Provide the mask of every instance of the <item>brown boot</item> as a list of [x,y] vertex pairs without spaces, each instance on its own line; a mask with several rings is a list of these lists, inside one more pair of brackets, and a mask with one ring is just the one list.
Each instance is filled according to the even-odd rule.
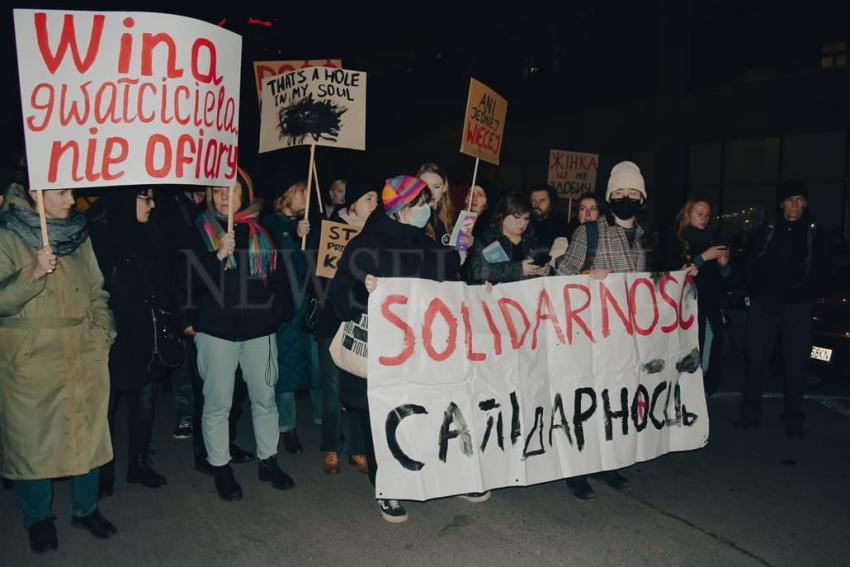
[[330,474],[338,474],[341,470],[339,455],[337,452],[331,451],[324,452],[323,469],[325,473]]
[[362,473],[368,474],[368,460],[366,456],[361,454],[355,455],[349,455],[349,464],[356,466],[357,470]]

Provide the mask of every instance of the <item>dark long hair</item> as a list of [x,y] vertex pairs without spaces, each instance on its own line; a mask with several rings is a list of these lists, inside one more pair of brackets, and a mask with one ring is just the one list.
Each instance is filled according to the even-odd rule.
[[[531,215],[531,206],[526,195],[521,193],[511,192],[502,196],[495,208],[491,220],[491,226],[497,234],[501,234],[502,224],[505,218],[515,215],[522,215],[526,214]],[[525,234],[529,235],[533,233],[533,223],[529,223],[527,228]]]

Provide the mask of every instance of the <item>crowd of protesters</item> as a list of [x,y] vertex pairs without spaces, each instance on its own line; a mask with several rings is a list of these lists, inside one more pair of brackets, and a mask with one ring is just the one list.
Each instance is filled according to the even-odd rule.
[[[829,260],[823,237],[807,209],[807,189],[799,182],[780,186],[778,221],[766,224],[757,234],[747,261],[733,264],[728,247],[713,233],[711,204],[701,196],[688,199],[670,230],[651,230],[644,221],[650,194],[638,165],[630,161],[613,166],[603,192],[580,195],[572,220],[551,185],[533,185],[526,190],[499,194],[478,184],[467,191],[464,206],[479,214],[468,251],[449,244],[457,216],[445,170],[433,163],[422,164],[415,176],[402,175],[379,181],[335,180],[323,198],[324,212],[305,218],[310,192],[304,179],[282,180],[270,203],[256,197],[250,174],[240,169],[235,188],[152,188],[143,186],[108,189],[84,214],[77,209],[70,189],[43,192],[50,244],[43,246],[34,192],[26,190],[23,178],[5,186],[0,208],[0,475],[12,482],[34,552],[58,547],[52,508],[52,479],[71,476],[72,524],[105,539],[117,531],[98,511],[98,499],[114,494],[114,440],[110,435],[118,403],[124,399],[128,433],[126,481],[154,489],[168,481],[153,468],[151,434],[157,390],[170,381],[175,403],[174,438],[194,440],[195,469],[213,477],[218,496],[229,501],[242,499],[242,490],[231,464],[258,461],[258,477],[278,490],[292,489],[295,481],[276,464],[279,441],[290,454],[303,451],[296,429],[295,392],[309,390],[313,422],[321,428],[322,469],[330,475],[340,472],[342,454],[374,484],[377,467],[371,431],[366,381],[335,366],[328,351],[339,323],[359,319],[381,277],[413,277],[486,286],[546,276],[586,274],[601,280],[611,273],[685,269],[695,279],[699,301],[699,337],[707,395],[716,391],[722,377],[724,292],[730,281],[748,282],[753,299],[746,341],[749,364],[738,426],[747,429],[759,425],[761,392],[777,339],[782,341],[786,383],[784,422],[789,435],[802,435],[802,394],[811,339],[810,316],[812,298],[829,282]],[[314,276],[322,218],[362,229],[348,244],[333,279]],[[250,406],[257,455],[235,445],[235,425],[246,397]],[[408,516],[398,500],[377,500],[384,519],[402,523]],[[566,481],[577,498],[595,497],[586,476]],[[628,487],[628,479],[617,470],[598,475],[617,490]],[[485,493],[462,496],[478,503],[490,497]],[[496,261],[487,253],[497,247],[504,255]]]

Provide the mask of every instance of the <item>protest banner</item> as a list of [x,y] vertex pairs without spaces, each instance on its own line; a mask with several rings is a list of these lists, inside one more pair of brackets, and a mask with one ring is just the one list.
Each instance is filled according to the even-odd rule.
[[14,16],[19,75],[30,187],[44,189],[171,183],[222,186],[233,186],[237,171],[241,37],[214,25],[180,16],[138,12],[99,12],[15,9]]
[[262,84],[263,80],[272,76],[283,74],[299,69],[314,67],[342,68],[342,61],[339,59],[319,59],[317,60],[279,60],[253,61],[256,86],[257,86],[258,101],[261,105],[262,99]]
[[266,79],[262,86],[262,98],[260,140],[259,149],[260,153],[301,145],[314,145],[365,150],[366,90],[366,73],[352,70],[313,67],[294,71]]
[[595,191],[596,180],[599,158],[598,154],[556,150],[550,150],[549,155],[548,183],[556,189],[559,198],[573,200],[583,193]]
[[378,469],[376,498],[421,500],[511,486],[523,486],[600,471],[617,469],[670,452],[697,449],[707,444],[709,429],[698,344],[696,287],[683,271],[660,274],[611,274],[602,281],[583,276],[541,278],[495,286],[490,293],[482,286],[411,279],[381,279],[369,299],[368,396]]
[[476,79],[471,78],[465,115],[460,152],[496,165],[499,164],[501,147],[503,141],[507,108],[507,101],[497,93]]
[[323,220],[321,224],[321,234],[316,269],[316,275],[320,277],[329,278],[335,277],[337,269],[337,262],[342,255],[349,241],[361,232],[362,228],[344,223]]

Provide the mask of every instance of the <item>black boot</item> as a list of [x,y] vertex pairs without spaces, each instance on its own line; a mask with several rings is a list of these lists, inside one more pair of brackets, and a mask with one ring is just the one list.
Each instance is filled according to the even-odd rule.
[[612,470],[613,471],[604,471],[600,474],[608,485],[617,490],[622,490],[627,489],[631,486],[629,480],[623,475],[616,471]]
[[237,501],[242,499],[243,495],[240,485],[236,481],[231,467],[227,464],[222,466],[213,466],[215,486],[219,496],[224,500],[229,501]]
[[115,526],[101,515],[96,508],[94,511],[85,516],[81,517],[73,516],[70,524],[75,527],[87,529],[91,534],[100,539],[107,539],[117,532]]
[[101,467],[99,479],[99,497],[101,498],[113,495],[114,487],[114,459]]
[[151,488],[158,488],[167,483],[166,479],[151,468],[147,458],[141,454],[129,464],[127,474],[127,483],[141,484],[146,487]]
[[583,500],[590,500],[595,498],[595,493],[589,483],[586,475],[568,478],[567,477],[566,482],[568,487],[576,498]]
[[280,469],[276,461],[276,456],[273,456],[259,462],[258,477],[260,481],[269,482],[276,488],[282,490],[287,490],[294,487],[294,480]]
[[255,459],[255,455],[249,451],[239,448],[235,443],[231,443],[230,446],[231,463],[236,464],[242,464],[250,462]]
[[29,528],[29,538],[31,549],[34,553],[42,553],[50,549],[56,550],[58,545],[57,534],[54,522],[54,518],[52,517],[34,523]]

